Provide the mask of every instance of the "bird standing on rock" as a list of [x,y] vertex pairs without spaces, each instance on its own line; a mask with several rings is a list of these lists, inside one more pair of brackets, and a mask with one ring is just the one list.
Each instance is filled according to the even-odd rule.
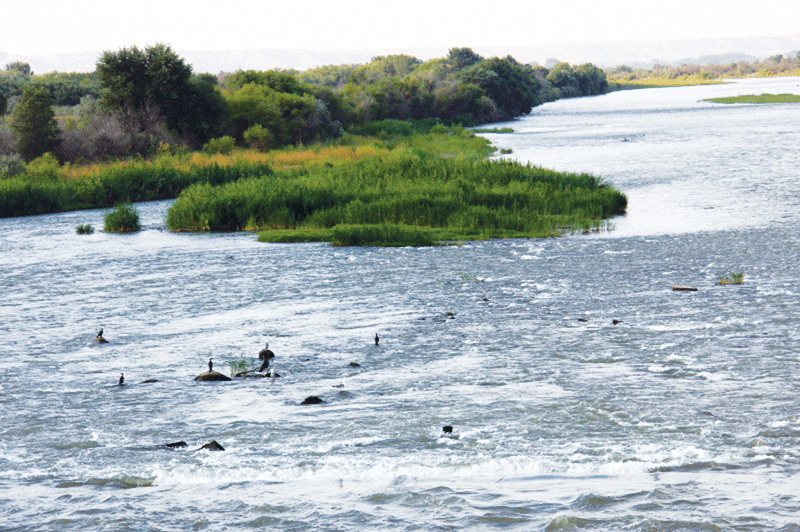
[[108,342],[103,336],[103,329],[101,328],[97,335],[95,339],[95,342],[102,343],[108,343]]
[[380,340],[378,335],[376,332],[375,339],[375,345],[377,346],[379,344],[379,340]]
[[124,373],[122,373],[120,378],[119,379],[119,384],[121,387],[124,383]]
[[209,372],[211,372],[213,371],[213,367],[212,360],[210,357],[208,364]]

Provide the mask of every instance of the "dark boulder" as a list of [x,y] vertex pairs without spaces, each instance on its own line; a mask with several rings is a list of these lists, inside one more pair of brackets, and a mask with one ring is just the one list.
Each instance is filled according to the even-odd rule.
[[194,378],[195,381],[231,381],[231,378],[215,371],[210,371],[201,374]]
[[325,403],[322,399],[316,396],[309,396],[300,403],[302,405],[309,405],[320,404]]
[[165,447],[170,448],[179,448],[188,447],[188,444],[184,441],[179,441],[177,442],[176,442],[164,444]]
[[448,425],[443,427],[443,432],[448,434],[453,432],[453,427]]
[[222,451],[226,450],[215,440],[212,440],[212,441],[206,444],[201,447],[201,450],[204,449],[211,451]]

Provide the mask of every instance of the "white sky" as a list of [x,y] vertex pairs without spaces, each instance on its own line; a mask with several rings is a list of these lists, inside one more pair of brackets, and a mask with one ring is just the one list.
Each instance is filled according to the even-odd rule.
[[375,0],[254,0],[0,0],[0,52],[21,55],[36,55],[111,50],[136,45],[141,47],[162,42],[177,50],[301,49],[313,50],[360,50],[468,46],[516,46],[599,41],[654,41],[708,38],[792,35],[800,33],[800,0],[531,0],[403,0],[390,2]]

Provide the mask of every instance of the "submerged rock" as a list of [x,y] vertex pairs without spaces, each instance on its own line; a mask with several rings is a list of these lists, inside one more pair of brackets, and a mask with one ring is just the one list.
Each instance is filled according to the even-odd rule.
[[179,448],[188,447],[188,444],[184,441],[179,441],[177,442],[176,442],[164,444],[165,447],[170,448]]
[[302,405],[307,405],[320,404],[325,403],[322,399],[317,396],[309,396],[300,403]]
[[95,342],[100,343],[109,343],[109,341],[105,339],[105,338],[101,336],[97,336],[94,340]]
[[443,427],[443,432],[448,434],[453,432],[453,427],[448,425]]
[[699,290],[695,287],[688,286],[684,286],[676,285],[678,286],[673,286],[672,289],[674,291],[696,291]]
[[210,371],[201,374],[194,378],[195,381],[231,381],[231,378],[215,371]]
[[205,449],[211,451],[222,451],[226,450],[215,440],[212,440],[212,441],[204,445],[200,448],[200,450]]
[[160,382],[159,380],[155,379],[147,379],[149,380],[142,381],[141,384],[155,383]]

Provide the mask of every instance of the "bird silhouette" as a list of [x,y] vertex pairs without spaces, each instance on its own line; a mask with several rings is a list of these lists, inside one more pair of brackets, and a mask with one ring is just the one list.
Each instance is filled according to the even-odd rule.
[[120,378],[119,379],[119,384],[121,387],[124,383],[124,373],[122,373]]
[[208,364],[209,370],[209,372],[211,372],[213,371],[213,367],[212,360],[210,357]]
[[376,332],[375,339],[375,345],[377,346],[379,344],[379,340],[380,340],[378,335]]
[[98,333],[97,332],[97,337],[100,338],[104,337],[103,336],[103,329],[102,327]]

